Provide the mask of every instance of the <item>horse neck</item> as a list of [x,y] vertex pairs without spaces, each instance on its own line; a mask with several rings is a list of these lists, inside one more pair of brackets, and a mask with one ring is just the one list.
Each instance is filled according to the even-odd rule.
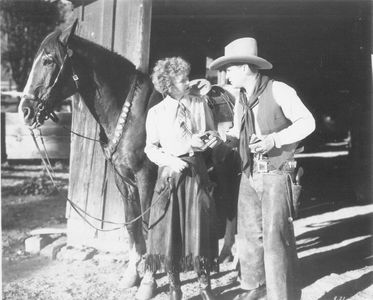
[[79,93],[93,116],[104,130],[106,135],[109,139],[113,136],[117,121],[122,109],[123,104],[130,88],[132,77],[136,71],[133,65],[124,59],[100,46],[78,37],[74,37],[71,42],[70,47],[74,52],[73,57],[73,64],[79,77]]

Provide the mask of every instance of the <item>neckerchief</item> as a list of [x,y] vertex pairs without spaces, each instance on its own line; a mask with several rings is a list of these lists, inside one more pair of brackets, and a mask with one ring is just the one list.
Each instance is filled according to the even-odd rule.
[[240,102],[244,109],[243,118],[242,116],[241,124],[239,142],[239,146],[238,150],[240,155],[241,161],[241,168],[242,172],[249,176],[251,169],[250,169],[252,157],[251,159],[249,145],[252,134],[255,133],[254,116],[252,110],[259,102],[259,97],[263,92],[267,86],[268,82],[271,81],[269,77],[259,74],[252,94],[247,100],[245,89],[241,88],[240,93]]
[[191,114],[190,110],[180,101],[179,100],[176,116],[178,122],[182,131],[182,136],[185,138],[191,138],[192,134]]

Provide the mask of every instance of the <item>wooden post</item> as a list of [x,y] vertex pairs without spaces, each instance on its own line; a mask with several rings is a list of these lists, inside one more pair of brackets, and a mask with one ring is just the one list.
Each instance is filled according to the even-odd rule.
[[[151,10],[151,0],[97,0],[80,6],[75,9],[76,15],[80,20],[77,34],[101,45],[122,55],[133,62],[140,70],[146,72],[148,67],[150,40]],[[69,196],[71,200],[89,214],[99,218],[115,222],[125,222],[123,204],[114,182],[114,176],[107,166],[99,144],[83,138],[72,136],[70,163],[70,177]],[[69,245],[83,245],[92,246],[101,250],[118,251],[124,250],[126,245],[125,241],[127,234],[125,229],[107,232],[97,231],[91,227],[68,205],[66,213],[68,220],[67,232]],[[82,101],[77,97],[73,103],[72,130],[77,131],[83,135],[91,138],[98,139],[98,125],[90,114]],[[88,217],[89,221],[96,226],[103,229],[109,229],[118,226],[104,223]]]
[[1,112],[1,163],[5,162],[7,158],[6,149],[6,142],[5,136],[6,138],[5,118],[5,113],[3,112]]

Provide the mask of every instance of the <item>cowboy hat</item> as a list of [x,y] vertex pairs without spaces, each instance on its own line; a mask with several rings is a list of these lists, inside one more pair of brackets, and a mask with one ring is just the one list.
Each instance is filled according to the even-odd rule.
[[257,46],[257,42],[254,38],[248,37],[244,38],[236,39],[227,45],[224,50],[224,56],[219,57],[210,64],[209,68],[213,70],[223,69],[224,68],[231,64],[237,64],[246,63],[254,65],[259,69],[272,69],[272,64],[266,60],[262,58],[257,56],[258,49]]

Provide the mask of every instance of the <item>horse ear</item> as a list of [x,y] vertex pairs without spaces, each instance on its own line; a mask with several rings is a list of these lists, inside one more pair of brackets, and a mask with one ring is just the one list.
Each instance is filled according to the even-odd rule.
[[76,19],[72,25],[64,30],[61,34],[59,40],[65,45],[67,45],[71,38],[74,34],[78,23],[78,19]]

